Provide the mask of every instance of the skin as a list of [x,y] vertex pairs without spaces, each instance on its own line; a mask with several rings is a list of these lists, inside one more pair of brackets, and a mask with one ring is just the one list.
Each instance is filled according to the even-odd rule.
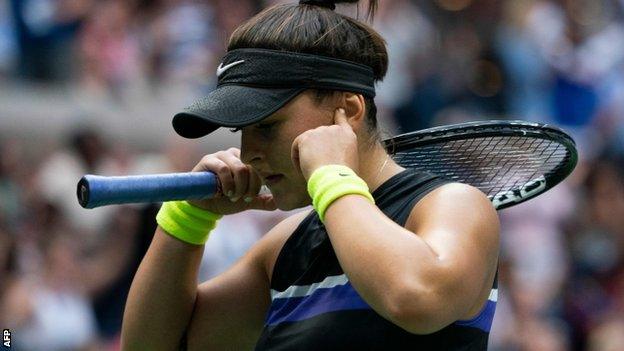
[[[485,304],[495,275],[498,255],[499,227],[497,215],[486,196],[476,189],[463,184],[448,184],[429,193],[413,208],[405,227],[401,227],[388,218],[373,204],[360,195],[346,195],[333,202],[325,213],[325,226],[341,266],[360,295],[379,314],[409,332],[420,334],[432,333],[457,320],[473,318]],[[274,264],[281,247],[308,212],[303,212],[290,217],[272,229],[228,271],[198,286],[196,280],[203,247],[184,243],[157,229],[154,239],[135,277],[127,302],[122,331],[123,350],[145,349],[174,350],[187,329],[188,349],[206,350],[252,349],[260,333],[270,303],[269,286]],[[309,205],[311,201],[306,188],[306,181],[317,168],[329,164],[341,164],[353,168],[372,190],[403,169],[391,160],[379,143],[371,143],[365,121],[365,105],[362,95],[339,92],[319,105],[307,91],[260,123],[242,129],[241,150],[232,149],[205,156],[193,171],[213,171],[219,175],[225,196],[216,199],[192,202],[196,206],[223,214],[236,213],[250,208],[270,210],[277,208],[287,210]],[[267,182],[272,195],[256,195],[262,182]],[[273,181],[267,181],[266,177],[274,174]]]

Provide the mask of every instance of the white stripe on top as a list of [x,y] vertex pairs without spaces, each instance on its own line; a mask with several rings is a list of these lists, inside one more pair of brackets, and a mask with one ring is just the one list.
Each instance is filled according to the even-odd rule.
[[298,297],[308,296],[318,289],[323,288],[331,288],[337,286],[344,285],[348,283],[348,279],[345,274],[341,274],[343,275],[331,276],[326,277],[323,281],[315,283],[309,285],[295,286],[291,286],[282,292],[275,290],[271,289],[271,299],[281,298],[285,298]]
[[[296,286],[291,286],[282,292],[272,289],[271,290],[271,299],[282,298],[287,298],[308,296],[318,289],[323,288],[331,288],[333,287],[347,284],[349,281],[345,274],[334,276],[328,276],[322,281],[308,285]],[[498,298],[498,289],[492,289],[488,298],[489,301],[497,302]]]
[[497,302],[498,298],[498,290],[496,289],[492,289],[489,296],[488,300],[495,302]]

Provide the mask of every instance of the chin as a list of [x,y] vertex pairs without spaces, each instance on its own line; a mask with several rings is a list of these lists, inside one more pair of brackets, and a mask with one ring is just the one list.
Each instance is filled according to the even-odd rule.
[[284,211],[289,211],[297,209],[306,207],[307,206],[311,204],[306,204],[300,205],[302,204],[296,205],[289,205],[281,206],[278,202],[277,207],[277,209]]
[[311,200],[306,193],[304,197],[298,197],[291,193],[289,194],[273,194],[274,198],[277,208],[283,211],[288,211],[296,209],[305,207],[311,204]]

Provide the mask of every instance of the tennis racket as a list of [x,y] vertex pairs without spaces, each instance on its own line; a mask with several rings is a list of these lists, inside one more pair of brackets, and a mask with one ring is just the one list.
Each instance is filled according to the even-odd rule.
[[[563,131],[550,125],[520,121],[503,121],[491,120],[442,126],[399,135],[382,142],[395,161],[403,167],[427,171],[455,182],[465,183],[476,187],[486,194],[497,210],[516,205],[545,192],[566,178],[576,166],[578,156],[574,140]],[[213,197],[220,191],[217,177],[211,172],[185,173],[116,177],[86,175],[79,181],[77,192],[79,203],[86,208],[93,208],[105,205],[141,202],[155,202]]]

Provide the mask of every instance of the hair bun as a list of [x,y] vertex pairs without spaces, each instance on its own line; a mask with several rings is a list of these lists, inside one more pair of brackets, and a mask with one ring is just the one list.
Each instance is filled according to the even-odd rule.
[[298,4],[304,4],[322,7],[328,8],[334,11],[336,7],[335,2],[337,1],[328,0],[330,1],[322,0],[300,0]]

